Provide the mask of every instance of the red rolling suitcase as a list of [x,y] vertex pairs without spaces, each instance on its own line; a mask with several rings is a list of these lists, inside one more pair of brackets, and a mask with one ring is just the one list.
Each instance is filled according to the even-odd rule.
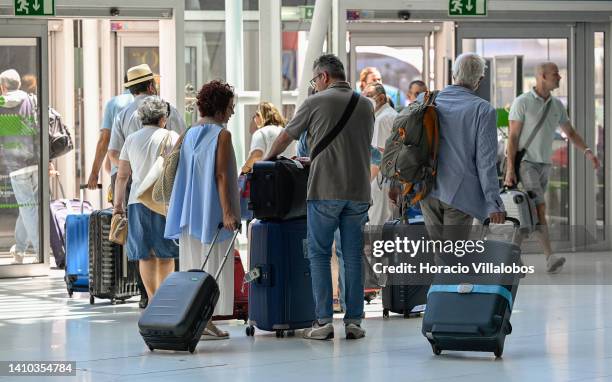
[[242,319],[246,322],[248,319],[248,284],[244,283],[245,272],[239,251],[235,249],[234,254],[234,303],[233,314],[229,316],[213,316],[212,320]]

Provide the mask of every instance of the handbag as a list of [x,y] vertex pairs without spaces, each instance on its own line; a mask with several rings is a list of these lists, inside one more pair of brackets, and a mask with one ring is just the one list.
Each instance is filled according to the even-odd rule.
[[168,142],[171,136],[169,131],[160,146],[158,155],[156,160],[136,191],[137,200],[151,210],[161,215],[165,216],[167,212],[165,204],[156,202],[153,198],[153,191],[155,183],[161,176],[164,165],[164,157],[163,155]]
[[156,203],[161,203],[167,205],[169,204],[180,158],[180,152],[184,138],[189,128],[179,137],[179,138],[169,154],[165,155],[164,156],[163,164],[160,175],[156,180],[153,187],[152,200]]
[[[547,116],[551,105],[553,101],[552,98],[545,106],[541,116],[533,130],[527,140],[523,148],[517,151],[514,160],[514,165],[515,175],[518,183],[521,181],[520,176],[520,167],[521,163],[527,152],[527,149],[530,145],[541,128]],[[507,166],[508,156],[504,160],[502,172],[504,175],[504,180],[507,172]]]
[[115,214],[112,216],[111,223],[109,233],[109,241],[121,245],[125,245],[127,237],[128,231],[128,219],[122,214]]

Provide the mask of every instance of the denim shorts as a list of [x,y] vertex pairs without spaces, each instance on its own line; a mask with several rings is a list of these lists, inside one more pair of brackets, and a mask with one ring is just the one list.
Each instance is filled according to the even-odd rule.
[[128,205],[128,228],[127,249],[128,259],[131,261],[149,259],[152,250],[157,258],[168,259],[178,258],[179,254],[179,247],[171,240],[164,238],[165,224],[166,220],[164,216],[157,214],[140,203]]
[[536,205],[545,204],[545,191],[546,193],[548,183],[551,166],[550,164],[529,162],[530,161],[522,161],[519,169],[521,182],[525,191],[531,191],[535,196],[534,201]]

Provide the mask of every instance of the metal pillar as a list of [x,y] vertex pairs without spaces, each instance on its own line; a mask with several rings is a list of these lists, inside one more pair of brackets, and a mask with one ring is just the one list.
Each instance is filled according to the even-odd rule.
[[267,101],[271,102],[280,109],[282,105],[282,57],[281,2],[280,0],[259,1],[259,14],[260,18],[259,23],[259,59],[260,97],[261,101]]
[[[243,31],[242,8],[242,0],[225,0],[225,9],[226,15],[225,26],[226,48],[226,79],[228,83],[234,87],[236,95],[234,102],[237,103],[238,94],[244,90],[243,65]],[[243,122],[243,113],[241,105],[237,104],[234,114],[228,123],[228,128],[232,134],[232,139],[235,150],[237,165],[240,166],[244,163],[245,151],[244,147],[246,127]]]
[[315,3],[315,7],[308,40],[308,45],[304,61],[299,89],[297,106],[298,108],[307,96],[308,92],[308,83],[312,76],[312,62],[322,54],[324,41],[327,34],[329,21],[332,8],[332,0],[319,0]]

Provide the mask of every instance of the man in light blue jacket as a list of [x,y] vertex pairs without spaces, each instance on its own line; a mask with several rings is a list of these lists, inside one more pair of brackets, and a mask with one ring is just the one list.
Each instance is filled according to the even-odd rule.
[[453,84],[440,91],[435,101],[439,120],[440,132],[439,160],[435,187],[426,199],[421,202],[422,209],[426,225],[431,227],[472,225],[473,217],[482,220],[489,217],[492,223],[503,223],[505,218],[504,206],[499,194],[499,187],[496,169],[497,141],[496,122],[496,112],[490,103],[479,97],[475,92],[484,76],[486,63],[483,58],[473,53],[466,53],[457,57],[453,69]]

